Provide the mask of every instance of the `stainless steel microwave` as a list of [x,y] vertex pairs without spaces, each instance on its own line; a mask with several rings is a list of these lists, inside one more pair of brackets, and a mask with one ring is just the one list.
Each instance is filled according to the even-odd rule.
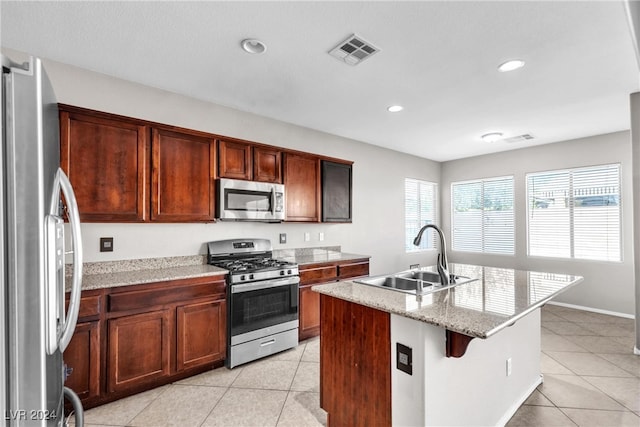
[[285,187],[281,184],[219,178],[217,182],[217,195],[216,218],[223,220],[250,221],[279,222],[285,220]]

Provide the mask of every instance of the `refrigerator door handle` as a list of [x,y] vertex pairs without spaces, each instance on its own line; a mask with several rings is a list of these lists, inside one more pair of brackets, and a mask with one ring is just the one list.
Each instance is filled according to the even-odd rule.
[[[55,250],[55,254],[49,254],[50,259],[49,276],[48,284],[50,295],[55,297],[49,299],[50,303],[61,308],[60,322],[58,325],[56,309],[52,307],[49,319],[49,337],[55,329],[56,339],[47,345],[48,354],[52,354],[58,348],[62,353],[66,349],[73,335],[78,318],[81,293],[83,262],[83,256],[79,214],[77,203],[70,181],[64,172],[59,168],[56,174],[50,209],[51,216],[55,216],[58,211],[58,203],[60,199],[60,189],[64,196],[67,207],[67,213],[71,230],[73,250],[73,270],[69,306],[65,316],[64,311],[64,296],[65,292],[64,273],[64,248],[60,244],[50,243],[49,251]],[[59,251],[62,250],[62,265],[60,265]],[[54,240],[60,236],[56,233]],[[55,271],[51,264],[52,262],[55,266]],[[56,319],[51,318],[55,315]]]

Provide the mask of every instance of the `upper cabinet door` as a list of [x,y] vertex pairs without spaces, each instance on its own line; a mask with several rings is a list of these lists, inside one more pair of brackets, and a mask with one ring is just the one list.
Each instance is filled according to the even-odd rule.
[[223,178],[250,180],[252,177],[252,165],[251,144],[224,140],[218,140],[219,150],[219,176]]
[[327,161],[322,161],[322,222],[352,222],[352,165]]
[[319,222],[320,218],[320,199],[319,195],[320,175],[320,161],[319,157],[285,153],[284,172],[284,176],[286,207],[286,221],[307,222]]
[[152,143],[152,163],[151,220],[165,222],[189,222],[214,221],[214,212],[215,189],[214,180],[215,158],[215,144],[213,139],[198,135],[154,128]]
[[276,183],[282,183],[281,152],[278,150],[255,146],[254,149],[254,168],[253,179],[256,181]]
[[148,184],[147,166],[148,128],[138,123],[112,118],[108,114],[87,112],[68,111],[61,107],[60,112],[61,156],[61,166],[70,179],[77,199],[81,222],[132,222],[145,221],[147,217],[145,198],[145,191]]

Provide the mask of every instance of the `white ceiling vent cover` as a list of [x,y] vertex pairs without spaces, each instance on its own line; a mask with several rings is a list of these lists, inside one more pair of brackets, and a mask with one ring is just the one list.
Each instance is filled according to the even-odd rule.
[[534,139],[534,136],[533,136],[529,134],[522,134],[524,135],[520,135],[503,139],[501,141],[508,143],[513,143],[522,142]]
[[378,52],[381,49],[379,49],[355,34],[351,34],[347,39],[340,43],[329,52],[330,55],[350,65],[356,65]]

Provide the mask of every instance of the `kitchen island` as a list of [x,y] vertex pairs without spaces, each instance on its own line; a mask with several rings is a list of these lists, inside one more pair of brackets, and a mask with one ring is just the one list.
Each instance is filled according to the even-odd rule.
[[321,407],[328,412],[328,425],[503,425],[541,382],[540,363],[540,307],[554,297],[583,279],[578,276],[456,264],[450,264],[451,273],[472,277],[479,280],[419,296],[348,281],[316,286],[312,289],[321,294]]

